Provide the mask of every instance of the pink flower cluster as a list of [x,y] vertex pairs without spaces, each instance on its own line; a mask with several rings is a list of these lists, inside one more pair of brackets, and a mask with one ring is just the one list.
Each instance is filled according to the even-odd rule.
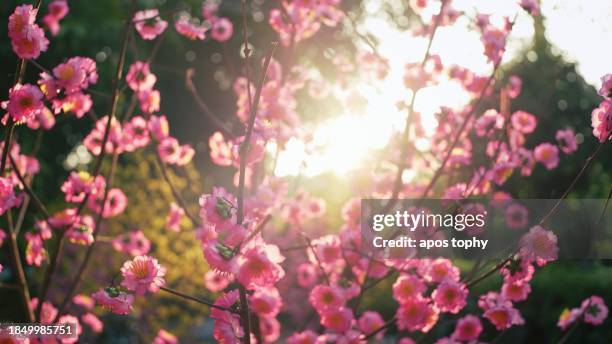
[[44,30],[35,23],[38,10],[34,9],[32,5],[19,5],[9,17],[8,24],[8,34],[11,40],[13,50],[18,57],[22,59],[37,59],[41,53],[47,50],[49,42],[45,36]]
[[586,299],[582,302],[580,307],[571,309],[564,309],[560,316],[557,324],[562,330],[566,330],[570,325],[577,321],[579,321],[596,326],[601,325],[607,317],[609,310],[603,299],[599,296],[594,295]]

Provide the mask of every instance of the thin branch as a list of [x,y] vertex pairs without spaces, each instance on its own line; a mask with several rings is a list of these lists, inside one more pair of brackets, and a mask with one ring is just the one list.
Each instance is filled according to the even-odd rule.
[[204,299],[195,297],[163,286],[159,289],[164,291],[187,300],[193,301],[207,306],[211,308],[215,308],[223,311],[227,311],[235,314],[239,313],[236,310],[216,305],[212,302]]

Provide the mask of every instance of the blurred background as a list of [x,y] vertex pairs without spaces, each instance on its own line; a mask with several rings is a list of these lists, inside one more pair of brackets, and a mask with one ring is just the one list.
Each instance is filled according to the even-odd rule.
[[[321,99],[315,99],[305,90],[297,93],[297,111],[305,128],[318,141],[316,150],[307,149],[304,142],[292,140],[276,158],[276,173],[327,202],[327,214],[318,224],[323,232],[338,232],[341,206],[370,180],[363,174],[382,146],[402,127],[403,118],[395,103],[406,98],[402,84],[403,64],[421,59],[426,41],[410,36],[408,31],[422,19],[411,10],[406,1],[394,0],[343,1],[341,6],[347,17],[336,27],[323,27],[314,38],[304,40],[293,49],[279,48],[276,57],[304,63],[329,82],[337,79],[339,68],[333,57],[339,54],[354,62],[356,51],[367,47],[364,36],[390,61],[389,78],[374,87],[364,80],[351,80],[364,101],[358,109],[348,109],[332,93]],[[530,179],[513,175],[506,186],[519,198],[559,198],[597,144],[591,132],[590,113],[601,101],[596,92],[600,76],[612,71],[612,26],[612,1],[541,0],[541,17],[534,18],[520,11],[498,79],[516,75],[523,79],[523,91],[511,106],[535,114],[539,120],[536,132],[529,139],[535,142],[552,141],[556,130],[571,126],[578,135],[579,149],[573,155],[564,157],[559,168],[551,172],[537,168]],[[158,8],[169,25],[151,69],[158,77],[157,87],[162,95],[161,112],[168,117],[172,135],[196,148],[195,160],[187,169],[170,171],[183,195],[197,212],[197,197],[215,185],[231,186],[234,170],[213,165],[209,156],[208,138],[216,130],[185,88],[186,70],[194,69],[193,82],[212,111],[229,123],[235,123],[236,97],[231,85],[243,72],[240,0],[221,1],[218,15],[228,17],[234,25],[234,36],[227,42],[185,40],[173,30],[173,17],[182,10],[200,16],[202,1],[136,1],[139,8]],[[120,156],[117,183],[130,198],[126,214],[108,221],[104,237],[141,229],[152,243],[152,250],[163,265],[173,266],[168,275],[170,286],[184,292],[207,297],[202,278],[207,268],[192,230],[170,235],[164,228],[168,204],[172,201],[171,191],[162,181],[151,150]],[[612,306],[612,267],[608,261],[567,261],[547,265],[536,274],[528,301],[517,306],[527,321],[525,326],[513,328],[504,340],[547,342],[562,335],[555,324],[564,307],[574,307],[591,294],[601,295]],[[49,70],[72,55],[95,58],[101,78],[93,88],[107,94],[111,88],[111,74],[116,67],[122,28],[130,4],[123,0],[69,1],[70,13],[62,22],[62,28],[38,62]],[[207,319],[207,309],[160,293],[137,305],[130,316],[101,315],[106,325],[99,342],[116,343],[149,342],[159,328],[165,328],[187,342],[212,342],[212,322]],[[52,213],[65,207],[59,187],[71,170],[85,167],[93,159],[80,143],[92,128],[92,121],[63,117],[52,130],[44,133],[38,155],[42,169],[32,185]],[[443,59],[485,75],[492,69],[486,62],[478,34],[469,30],[441,29],[431,50]],[[612,184],[610,150],[609,144],[569,196],[579,198],[606,198]],[[279,39],[267,22],[270,9],[279,5],[277,1],[253,0],[249,17],[249,40],[257,62],[262,58],[270,41]],[[462,107],[470,98],[451,82],[429,91],[415,107],[423,115],[425,131],[436,127],[434,115],[440,106]],[[117,270],[124,258],[114,254],[111,245],[98,245],[94,264],[105,269],[90,269],[82,290],[86,295],[100,286],[96,281],[109,279],[107,270]],[[8,41],[6,25],[0,25],[0,78],[5,99],[18,62]],[[455,0],[454,8],[469,13],[488,12],[511,16],[517,11],[513,1]],[[378,310],[388,319],[395,311],[388,280],[364,300],[364,305]],[[573,337],[575,342],[607,342],[612,339],[612,326],[599,327],[595,334],[583,325]],[[15,317],[17,298],[10,290],[0,289],[0,321]],[[154,43],[137,39],[131,40],[127,62],[148,57]],[[38,135],[26,128],[18,128],[16,136],[25,153],[35,148]],[[93,95],[95,112],[101,117],[109,107],[109,97]],[[82,254],[77,248],[64,259],[57,281],[71,272],[70,261]],[[1,18],[7,18],[20,1],[6,0],[0,3]],[[35,296],[41,274],[27,271]],[[36,80],[39,70],[29,65],[25,80]],[[500,282],[493,277],[477,291],[495,288]],[[299,324],[301,320],[282,314],[282,323]],[[0,273],[0,281],[12,280],[10,268]],[[485,100],[482,108],[497,107],[496,99]],[[449,332],[453,324],[436,326],[436,331]],[[129,97],[120,98],[120,108],[128,107]],[[36,216],[27,216],[26,229],[32,226]],[[0,252],[0,262],[8,261],[4,246]],[[477,308],[471,303],[467,311]]]

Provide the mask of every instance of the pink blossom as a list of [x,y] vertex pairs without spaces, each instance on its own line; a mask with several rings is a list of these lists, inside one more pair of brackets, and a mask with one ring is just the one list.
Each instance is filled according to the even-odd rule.
[[535,160],[541,163],[549,170],[553,169],[557,167],[559,163],[559,153],[557,147],[549,143],[543,143],[539,145],[534,149],[534,154]]
[[131,120],[124,125],[122,135],[123,133],[123,146],[125,151],[132,152],[140,148],[146,147],[150,143],[150,138],[147,121],[141,116],[133,116]]
[[518,97],[520,95],[522,87],[522,79],[515,75],[513,75],[509,77],[508,84],[506,88],[507,92],[509,98],[514,99]]
[[316,282],[317,278],[317,269],[313,264],[309,263],[303,263],[298,266],[297,271],[297,279],[298,285],[304,288],[311,287]]
[[449,312],[455,314],[459,312],[466,304],[468,292],[464,284],[451,281],[444,281],[432,292],[432,298],[437,308],[442,312]]
[[528,225],[529,221],[529,214],[528,209],[524,206],[520,204],[516,203],[511,203],[505,210],[505,222],[507,226],[511,229],[523,229]]
[[21,197],[16,195],[14,189],[15,185],[11,179],[0,177],[0,215],[3,215],[8,209],[21,205]]
[[28,33],[21,35],[15,35],[11,40],[13,51],[20,59],[35,59],[39,57],[41,53],[47,50],[49,42],[45,36],[44,30],[34,23],[33,25],[28,25],[26,29]]
[[163,329],[160,329],[157,334],[152,343],[153,344],[178,344],[179,342],[176,336],[169,332]]
[[185,214],[185,210],[173,202],[170,205],[170,209],[166,218],[166,227],[170,230],[176,232],[180,232],[181,228],[180,223]]
[[608,309],[604,301],[601,297],[597,296],[591,296],[582,302],[581,309],[584,313],[584,322],[593,325],[601,325],[608,315]]
[[528,296],[531,291],[531,287],[529,283],[524,281],[505,281],[502,287],[501,292],[502,296],[514,302],[517,302],[526,300]]
[[427,281],[439,283],[445,280],[459,281],[460,273],[459,269],[453,265],[451,261],[443,258],[439,258],[432,261],[423,261],[423,264],[419,268],[420,273],[424,278]]
[[[108,191],[107,198],[103,209],[102,216],[105,218],[113,217],[122,214],[126,209],[128,200],[122,190],[118,188],[113,188]],[[102,205],[101,203],[104,197],[102,192],[98,194],[98,197],[90,197],[88,200],[88,207],[98,214],[101,211]]]
[[505,50],[507,35],[508,34],[507,30],[498,28],[491,25],[489,25],[484,28],[481,40],[485,48],[485,55],[491,63],[498,63],[501,59]]
[[134,300],[134,296],[130,294],[127,294],[115,287],[107,287],[109,288],[99,289],[98,291],[91,295],[97,304],[107,310],[113,313],[122,315],[129,314],[132,309],[132,304]]
[[237,279],[246,289],[254,289],[258,287],[263,287],[270,286],[274,284],[284,277],[285,273],[282,267],[279,265],[284,259],[279,250],[275,245],[264,245],[251,248],[238,257]]
[[149,251],[151,246],[150,242],[141,230],[135,230],[118,236],[112,241],[112,245],[115,250],[126,253],[132,256],[146,255]]
[[57,98],[52,101],[53,109],[56,114],[63,110],[64,113],[68,113],[70,112],[74,113],[77,118],[81,118],[90,111],[93,104],[92,100],[90,95],[79,92],[75,92],[68,95],[62,99],[57,99]]
[[204,283],[207,289],[213,292],[219,292],[223,290],[228,287],[233,280],[233,275],[218,273],[214,271],[210,270],[205,273],[204,279]]
[[520,5],[525,11],[529,12],[532,16],[536,16],[539,15],[540,6],[538,0],[520,0]]
[[220,42],[224,42],[230,39],[233,33],[233,27],[232,23],[229,19],[225,18],[219,18],[214,20],[212,24],[211,33],[211,38],[215,40]]
[[527,134],[532,133],[535,129],[537,125],[537,121],[535,116],[527,112],[523,111],[517,111],[512,114],[511,119],[512,124],[515,129],[522,133]]
[[478,306],[484,311],[484,317],[488,319],[496,328],[498,330],[503,330],[511,327],[514,325],[521,325],[525,323],[519,311],[514,308],[511,302],[501,295],[494,292],[490,292],[481,296],[478,302]]
[[582,311],[578,308],[571,309],[571,310],[566,308],[562,312],[557,323],[557,326],[561,328],[561,330],[565,331],[568,327],[570,325],[575,321],[582,315]]
[[341,244],[339,237],[336,235],[327,235],[312,241],[312,246],[314,250],[308,250],[309,261],[316,265],[319,260],[326,269],[340,269],[344,266],[345,262],[342,255]]
[[149,63],[144,62],[140,61],[135,61],[130,67],[126,76],[126,80],[129,86],[133,91],[138,92],[147,90],[151,90],[155,84],[157,80],[156,76],[150,72]]
[[163,161],[168,164],[176,164],[179,159],[180,155],[180,146],[178,140],[173,137],[167,137],[160,142],[157,149],[160,156]]
[[75,222],[70,226],[65,235],[71,243],[82,245],[91,245],[94,241],[93,233],[95,225],[94,221],[92,217],[88,215],[83,215],[77,217]]
[[408,337],[403,337],[405,338],[401,338],[398,342],[398,344],[416,344],[416,342],[412,339]]
[[236,224],[236,219],[237,201],[235,197],[228,192],[222,187],[213,187],[211,194],[204,195],[198,200],[201,207],[200,214],[205,223],[209,223],[217,227],[221,227]]
[[[45,324],[51,324],[55,318],[58,314],[58,310],[52,303],[48,302],[44,302],[41,308],[40,323]],[[30,300],[29,308],[35,311],[38,307],[39,299],[35,297]]]
[[[385,323],[384,319],[382,317],[378,312],[372,311],[365,311],[361,316],[358,321],[358,327],[361,332],[367,334],[372,333],[380,329]],[[376,340],[381,340],[384,334],[384,331],[380,331],[376,336]]]
[[320,313],[333,308],[339,308],[345,305],[346,299],[341,289],[337,287],[324,285],[318,285],[312,289],[309,296],[309,300],[312,306]]
[[36,86],[28,84],[23,85],[17,84],[9,90],[9,100],[2,103],[2,107],[6,109],[14,121],[19,122],[24,122],[32,118],[42,111],[44,107],[42,101],[43,95],[39,88]]
[[599,107],[593,110],[591,115],[591,119],[593,130],[593,134],[599,141],[603,143],[608,139],[612,137],[612,99],[606,99],[600,103]]
[[396,313],[397,325],[400,330],[428,332],[438,321],[439,313],[438,309],[429,303],[428,299],[420,298],[413,298],[400,305]]
[[82,294],[78,294],[73,297],[72,302],[76,305],[80,306],[87,310],[92,310],[95,304],[95,301],[89,296]]
[[513,173],[514,169],[514,165],[509,162],[499,162],[494,165],[491,171],[489,171],[488,176],[493,182],[498,185],[502,185],[510,178]]
[[79,172],[71,172],[67,180],[62,184],[61,191],[64,192],[66,202],[78,203],[83,201],[87,195],[93,197],[97,197],[99,193],[103,191],[106,185],[104,177],[100,176],[93,177],[87,171],[81,171]]
[[423,292],[427,289],[424,283],[418,276],[412,275],[403,274],[398,277],[392,288],[393,292],[393,297],[401,304],[407,302],[412,299],[421,297]]
[[305,330],[307,331],[293,333],[293,334],[286,339],[286,343],[289,344],[323,344],[318,340],[318,335],[314,332],[310,330]]
[[57,320],[56,324],[69,324],[75,326],[76,328],[72,327],[73,333],[77,338],[72,337],[62,338],[58,339],[61,343],[66,344],[78,343],[79,336],[82,334],[82,328],[80,323],[77,317],[68,314],[62,316]]
[[134,25],[137,31],[143,39],[148,40],[153,40],[159,35],[163,33],[167,27],[168,23],[159,17],[159,11],[156,9],[149,9],[136,12],[133,19]]
[[53,36],[56,36],[58,33],[60,28],[59,21],[64,18],[67,14],[69,10],[67,0],[53,0],[48,6],[48,13],[42,18],[42,22],[46,25]]
[[33,236],[27,239],[27,244],[25,253],[26,259],[26,263],[29,265],[41,266],[42,262],[47,258],[47,252],[44,246],[44,244],[40,236]]
[[211,160],[216,164],[222,166],[231,166],[234,160],[233,143],[226,141],[222,133],[216,132],[210,136],[209,141],[210,152]]
[[602,85],[598,92],[598,94],[605,98],[612,98],[612,74],[607,74],[601,77],[601,79]]
[[[85,146],[92,154],[96,155],[100,154],[108,120],[108,116],[104,116],[97,121],[94,128],[85,138],[83,142]],[[121,152],[123,149],[123,137],[121,125],[114,116],[111,120],[110,130],[108,135],[108,139],[104,148],[105,148],[106,153]]]
[[205,27],[193,22],[195,20],[187,14],[184,14],[179,17],[179,19],[175,21],[175,28],[178,33],[187,38],[191,40],[197,40],[195,39],[203,40],[205,37],[205,33],[207,29]]
[[481,137],[490,135],[495,129],[499,129],[503,128],[505,122],[504,118],[500,113],[493,109],[489,109],[480,117],[476,120],[475,124],[476,134]]
[[452,335],[452,338],[459,341],[466,342],[472,341],[478,339],[483,330],[482,324],[480,320],[477,316],[471,315],[466,315],[458,320],[454,331]]
[[272,288],[265,288],[257,289],[253,294],[249,296],[249,302],[251,309],[261,317],[275,317],[279,313],[282,306],[282,300],[278,291],[276,288],[270,287]]
[[83,57],[72,57],[68,61],[57,66],[53,69],[53,73],[57,87],[64,89],[67,94],[69,94],[83,90],[89,87],[89,85],[97,83],[98,77],[95,61],[89,58]]
[[354,318],[352,311],[350,309],[343,307],[338,308],[334,308],[324,311],[321,315],[321,324],[328,329],[333,330],[337,332],[344,332],[349,329]]
[[148,291],[155,293],[165,284],[165,279],[166,269],[160,265],[156,259],[149,256],[136,256],[133,260],[125,262],[121,268],[121,272],[124,279],[121,284],[123,286],[139,295],[143,295]]
[[84,323],[88,325],[92,332],[96,333],[100,333],[102,332],[104,328],[104,324],[95,314],[91,313],[86,313],[81,317],[81,321]]
[[504,281],[509,282],[523,281],[527,282],[531,280],[533,276],[535,269],[531,263],[531,261],[527,259],[514,259],[502,267],[500,271],[504,277]]
[[[236,344],[240,343],[240,338],[244,336],[244,332],[240,324],[240,318],[235,314],[215,308],[211,308],[210,317],[215,320],[213,333],[214,337],[219,343],[228,344]],[[214,304],[221,307],[232,308],[239,298],[239,294],[237,290],[233,290],[223,294],[216,300]]]
[[38,10],[33,7],[34,6],[27,4],[29,5],[21,5],[16,7],[13,13],[9,16],[8,21],[8,36],[12,39],[28,35],[30,30],[35,23],[36,18]]
[[577,150],[578,145],[576,139],[575,132],[570,128],[563,130],[558,130],[555,137],[561,150],[566,154],[570,154]]
[[148,128],[153,137],[158,141],[162,141],[165,138],[169,136],[169,125],[166,117],[162,115],[163,116],[158,116],[152,115],[149,119],[148,124]]
[[149,113],[153,113],[159,111],[160,107],[160,94],[158,90],[154,90],[143,90],[138,92],[138,97],[140,104],[140,108],[142,112]]
[[547,262],[556,260],[558,255],[557,236],[551,231],[547,230],[541,226],[538,225],[531,228],[528,233],[522,236],[520,240],[520,253],[522,257],[529,260],[536,261],[540,266]]

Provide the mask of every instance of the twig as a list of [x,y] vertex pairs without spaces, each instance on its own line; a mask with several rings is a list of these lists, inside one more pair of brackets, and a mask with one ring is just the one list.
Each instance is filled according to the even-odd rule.
[[205,305],[209,307],[218,309],[223,311],[227,311],[235,314],[238,312],[237,311],[230,308],[228,308],[216,305],[213,302],[192,296],[163,286],[159,289],[179,297],[192,301]]

